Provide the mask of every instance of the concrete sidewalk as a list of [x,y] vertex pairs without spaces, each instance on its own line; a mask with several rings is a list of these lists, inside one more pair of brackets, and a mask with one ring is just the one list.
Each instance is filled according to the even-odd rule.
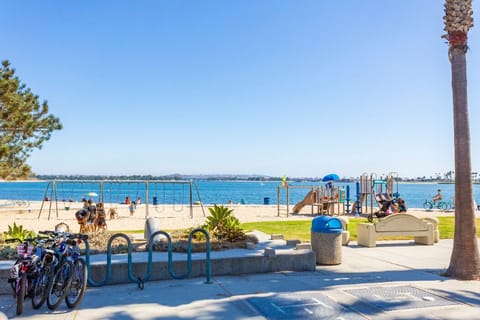
[[45,306],[38,310],[33,310],[30,301],[26,301],[24,312],[20,317],[15,317],[15,300],[9,295],[0,295],[0,311],[9,317],[19,319],[116,319],[322,319],[480,319],[480,281],[456,281],[439,275],[448,268],[453,240],[442,240],[433,246],[416,245],[411,241],[379,241],[376,248],[358,247],[355,242],[343,248],[342,264],[335,266],[317,266],[316,271],[300,272],[284,272],[235,276],[213,276],[213,284],[204,284],[205,278],[197,278],[185,280],[146,281],[144,290],[140,290],[135,283],[89,288],[81,305],[72,311],[63,305],[53,313]]

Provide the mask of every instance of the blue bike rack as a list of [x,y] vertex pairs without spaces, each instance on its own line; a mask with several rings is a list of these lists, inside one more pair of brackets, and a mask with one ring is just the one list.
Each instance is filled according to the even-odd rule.
[[166,232],[161,230],[157,231],[150,236],[147,248],[148,252],[147,273],[142,277],[137,277],[133,274],[132,245],[130,238],[126,234],[120,233],[115,234],[110,237],[107,244],[107,253],[106,273],[103,281],[96,281],[91,278],[90,247],[88,241],[85,241],[86,253],[86,261],[88,273],[88,284],[93,287],[98,287],[106,285],[110,281],[112,269],[112,242],[117,238],[122,238],[127,241],[128,257],[128,276],[131,281],[138,284],[139,288],[143,289],[144,283],[150,279],[152,273],[153,255],[153,242],[155,236],[162,234],[168,239],[168,272],[173,279],[185,279],[191,274],[192,266],[191,256],[193,235],[198,232],[200,232],[204,234],[206,238],[206,283],[211,284],[210,238],[208,232],[200,227],[191,231],[189,234],[187,250],[187,270],[184,274],[178,275],[173,271],[173,264],[172,243],[171,236]]
[[210,249],[210,238],[208,233],[206,230],[199,228],[192,230],[189,234],[187,250],[187,269],[184,274],[178,275],[174,272],[173,267],[172,241],[170,236],[167,232],[163,231],[157,231],[153,233],[150,237],[148,244],[148,267],[147,274],[144,278],[149,278],[151,274],[151,269],[153,246],[154,239],[156,235],[162,234],[167,237],[168,245],[168,271],[170,275],[173,279],[183,279],[188,278],[191,273],[192,267],[192,261],[191,257],[192,253],[192,241],[194,233],[200,232],[204,234],[206,238],[206,283],[211,283],[211,272]]

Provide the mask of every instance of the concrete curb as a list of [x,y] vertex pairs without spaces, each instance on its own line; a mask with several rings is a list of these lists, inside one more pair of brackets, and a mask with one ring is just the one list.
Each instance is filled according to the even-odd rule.
[[[235,275],[261,273],[268,273],[282,271],[315,271],[315,255],[313,251],[309,250],[299,250],[291,249],[289,250],[276,250],[273,256],[269,256],[258,254],[254,255],[234,256],[219,257],[211,258],[211,276]],[[113,284],[130,283],[131,281],[128,276],[128,263],[125,261],[116,263],[112,263],[112,269],[110,278],[107,284]],[[172,280],[168,270],[168,261],[152,261],[152,272],[149,280]],[[205,258],[200,259],[196,258],[192,258],[192,265],[191,272],[188,278],[206,277],[206,262]],[[106,264],[103,262],[91,264],[91,279],[99,283],[105,279],[106,271]],[[188,268],[185,253],[182,258],[175,254],[173,260],[173,272],[178,275],[184,274]],[[132,271],[135,277],[145,277],[147,270],[146,256],[145,262],[133,261]]]
[[[284,239],[271,240],[270,236],[256,232],[260,241],[257,246],[252,249],[236,249],[211,252],[211,277],[227,275],[233,275],[263,273],[268,273],[282,271],[314,271],[316,267],[316,257],[310,246],[294,245],[298,243],[287,243]],[[128,254],[117,254],[112,256],[112,267],[107,285],[114,284],[131,283],[128,273]],[[172,280],[168,270],[168,254],[164,252],[153,252],[152,272],[148,281],[157,280]],[[102,283],[105,279],[107,268],[106,264],[107,258],[106,254],[90,255],[90,278],[95,282]],[[148,252],[134,252],[132,256],[132,271],[135,278],[143,278],[147,272]],[[206,253],[193,253],[191,273],[188,278],[206,277]],[[187,269],[187,253],[172,253],[173,271],[176,275],[183,275]],[[15,261],[0,261],[0,279],[8,279],[11,266]],[[0,294],[11,294],[10,284],[3,280],[0,284]]]

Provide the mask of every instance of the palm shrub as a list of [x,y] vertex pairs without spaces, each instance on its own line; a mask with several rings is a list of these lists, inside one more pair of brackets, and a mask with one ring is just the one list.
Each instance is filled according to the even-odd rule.
[[30,238],[34,238],[36,235],[34,231],[32,231],[24,229],[23,225],[18,225],[14,222],[13,226],[9,225],[8,227],[8,231],[7,231],[3,233],[5,238],[5,239],[9,239],[16,238],[23,242],[26,239]]
[[233,209],[226,208],[222,205],[217,207],[216,203],[213,207],[209,208],[210,216],[207,217],[205,224],[202,226],[211,233],[216,239],[220,240],[224,240],[232,242],[246,239],[245,238],[245,233],[240,226],[240,221],[233,214]]

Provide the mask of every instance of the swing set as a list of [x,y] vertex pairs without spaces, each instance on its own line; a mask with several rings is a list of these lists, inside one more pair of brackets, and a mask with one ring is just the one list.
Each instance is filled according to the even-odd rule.
[[[86,197],[98,195],[97,191],[101,192],[102,188],[102,184],[98,181],[70,180],[53,180],[48,182],[44,194],[38,216],[38,220],[42,213],[44,207],[48,202],[48,220],[50,220],[52,210],[54,210],[58,219],[59,203],[60,201],[63,205],[63,209],[67,211],[74,207],[78,207],[78,203],[82,200],[86,200]],[[66,191],[69,185],[71,185],[70,190],[70,194],[66,198]],[[84,191],[84,185],[89,184],[88,191]],[[76,191],[75,186],[79,184],[80,187],[79,191]],[[51,208],[54,204],[55,208]]]
[[173,211],[178,212],[183,211],[188,205],[190,213],[190,218],[193,218],[193,194],[194,190],[201,206],[203,215],[205,216],[205,212],[197,185],[194,181],[177,180],[64,180],[53,180],[47,183],[47,185],[38,216],[39,220],[45,205],[45,208],[48,203],[48,219],[50,220],[52,211],[55,211],[58,220],[59,202],[63,203],[63,210],[69,210],[75,207],[81,208],[77,203],[91,197],[97,197],[98,202],[103,203],[106,211],[112,210],[116,212],[121,206],[127,206],[134,205],[134,210],[140,205],[144,203],[145,213],[145,218],[150,217],[149,207],[151,206],[149,200],[149,194],[153,193],[152,202],[154,209],[158,212],[162,212],[170,205]]
[[193,181],[175,180],[157,180],[148,182],[153,193],[152,200],[152,205],[157,212],[161,212],[165,211],[168,205],[171,205],[172,210],[176,212],[182,212],[184,209],[186,204],[189,204],[190,212],[190,217],[193,218],[193,200],[194,188],[198,199],[198,203],[201,205],[203,215],[205,216],[205,212],[198,188],[198,186]]

